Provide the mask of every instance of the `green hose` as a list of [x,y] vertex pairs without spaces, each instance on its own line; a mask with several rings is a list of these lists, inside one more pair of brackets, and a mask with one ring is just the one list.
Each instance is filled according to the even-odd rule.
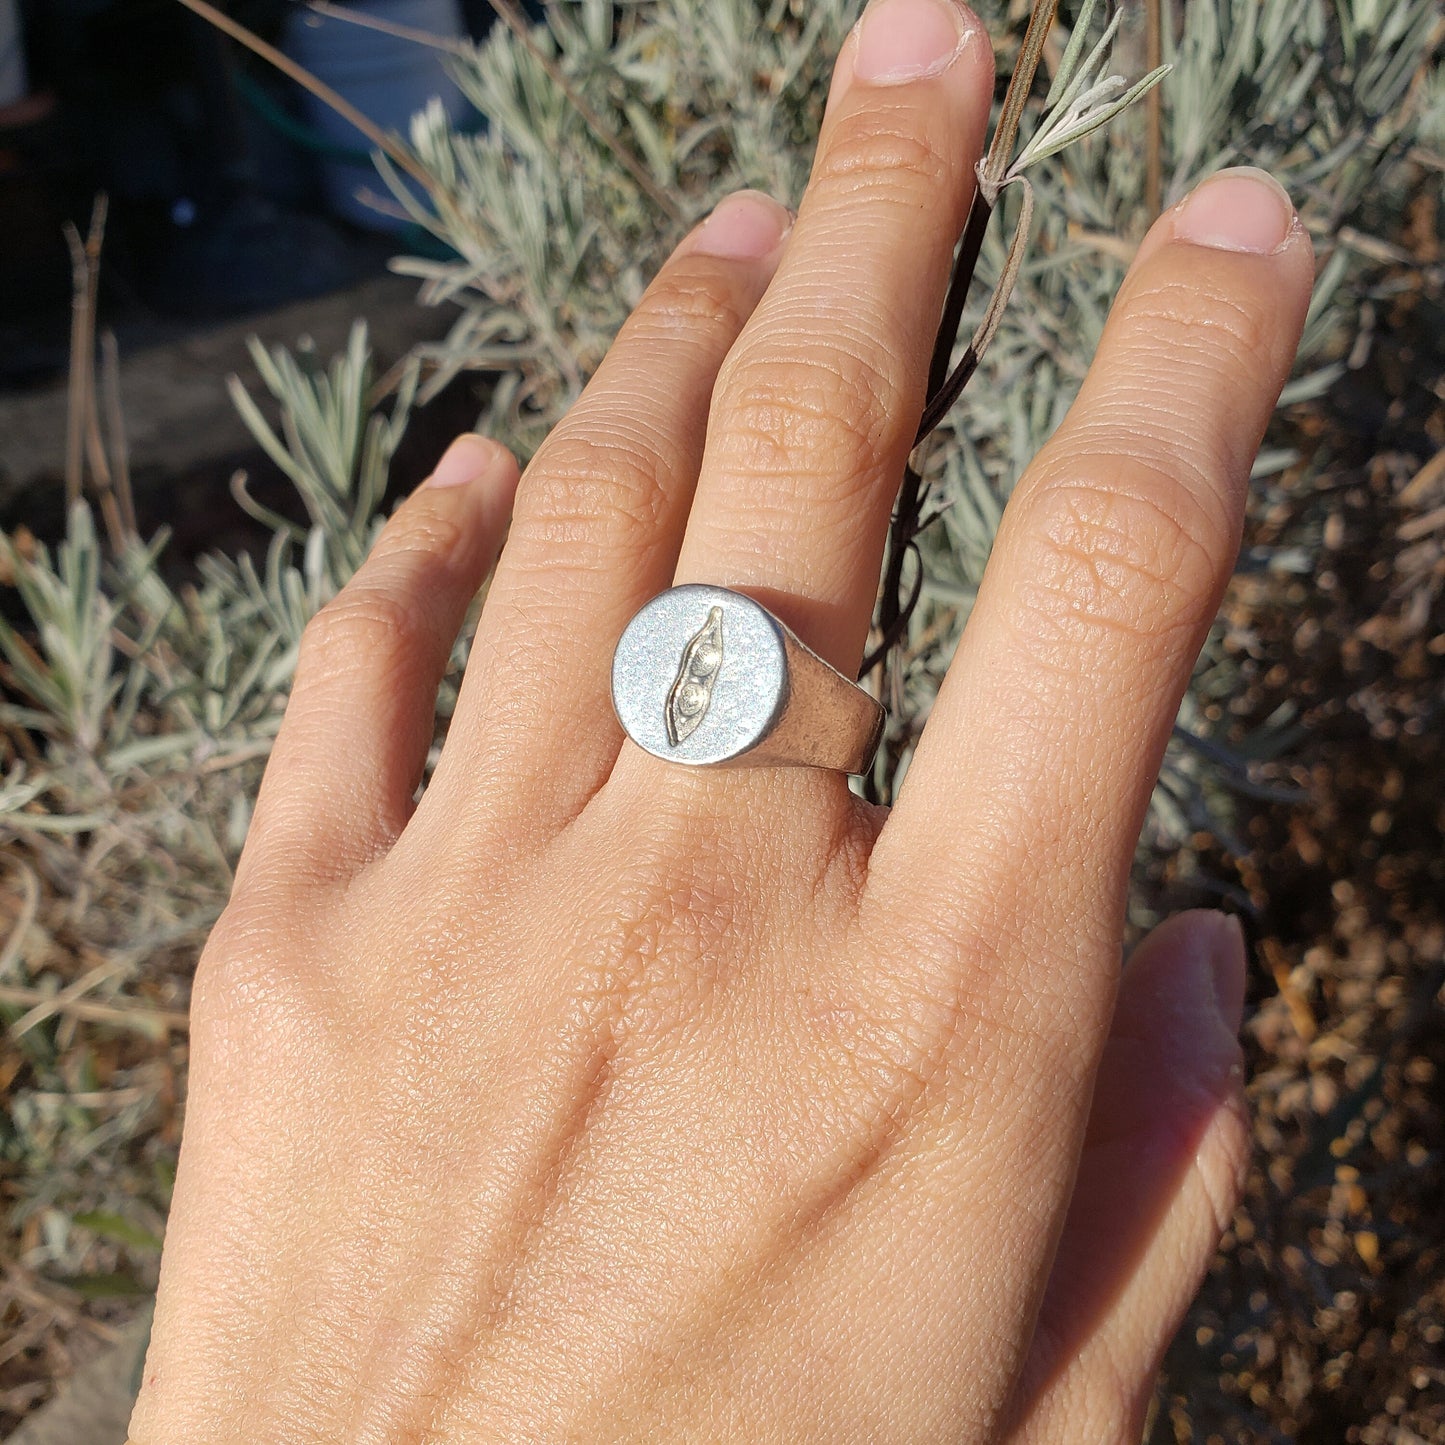
[[285,110],[264,87],[242,71],[234,77],[240,94],[263,121],[287,139],[315,154],[364,166],[371,166],[372,154],[369,150],[343,145],[312,129]]
[[[298,120],[281,106],[266,88],[241,71],[235,77],[238,91],[262,121],[288,140],[317,155],[369,167],[373,165],[372,151],[339,144]],[[411,221],[402,234],[402,243],[410,253],[433,259],[453,259],[456,252],[423,227]]]

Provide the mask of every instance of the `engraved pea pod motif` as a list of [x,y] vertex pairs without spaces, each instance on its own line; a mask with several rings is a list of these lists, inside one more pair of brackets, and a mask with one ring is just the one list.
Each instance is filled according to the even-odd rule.
[[704,625],[685,645],[678,673],[668,694],[665,719],[669,742],[675,747],[692,735],[705,717],[711,702],[715,681],[723,659],[722,607],[713,606]]

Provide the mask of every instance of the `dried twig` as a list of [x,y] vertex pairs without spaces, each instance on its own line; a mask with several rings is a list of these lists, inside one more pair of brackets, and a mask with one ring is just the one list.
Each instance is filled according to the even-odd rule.
[[1399,493],[1398,501],[1405,506],[1416,506],[1423,502],[1445,482],[1445,447],[1428,460]]
[[1259,946],[1280,994],[1286,1005],[1292,1025],[1302,1041],[1308,1044],[1318,1034],[1318,1023],[1303,990],[1294,983],[1292,970],[1279,943],[1273,939],[1262,939]]
[[416,161],[407,148],[385,132],[340,94],[276,48],[204,0],[177,0],[184,6],[247,48],[314,95],[350,123],[403,172],[432,196],[436,190],[435,180]]
[[114,332],[108,328],[101,336],[101,391],[105,410],[111,468],[111,484],[119,527],[128,543],[134,543],[139,538],[130,468],[129,445],[120,390],[120,371],[118,345]]
[[29,1096],[34,1102],[54,1106],[65,1106],[91,1110],[120,1110],[153,1097],[153,1090],[142,1085],[131,1085],[121,1088],[75,1092],[43,1091],[32,1091]]
[[318,15],[384,33],[409,42],[455,55],[465,52],[466,44],[453,38],[360,11],[355,11],[332,3],[328,0],[306,0],[306,7]]
[[22,1032],[49,1017],[59,1015],[85,1021],[139,1029],[149,1033],[158,1033],[171,1030],[185,1032],[189,1026],[188,1015],[179,1011],[159,1009],[136,1003],[118,1004],[102,1004],[79,998],[68,998],[69,989],[53,996],[38,989],[13,986],[0,986],[0,1005],[28,1008],[34,1013],[45,1012],[32,1021],[29,1014],[17,1022],[11,1033]]
[[1401,525],[1397,530],[1396,536],[1403,542],[1413,542],[1445,527],[1445,505],[1436,508]]
[[[12,1024],[9,1031],[12,1038],[19,1038],[55,1014],[65,1012],[68,1005],[72,1005],[94,989],[125,972],[125,965],[112,961],[91,970],[79,979],[54,994],[38,992],[37,1001],[26,1014]],[[37,992],[31,989],[16,988],[5,991],[16,995]]]
[[[1146,218],[1146,223],[1150,223],[1161,214],[1163,207],[1162,154],[1162,92],[1156,87],[1146,96]],[[1162,0],[1145,0],[1147,69],[1154,72],[1162,63]]]
[[1058,6],[1058,0],[1034,0],[1029,21],[986,159],[980,171],[980,187],[991,206],[994,202],[1014,154],[1019,126]]
[[85,463],[89,443],[89,425],[93,410],[94,374],[95,314],[98,286],[99,262],[108,211],[108,198],[103,192],[95,198],[88,235],[83,241],[74,223],[66,222],[64,232],[71,256],[72,282],[72,316],[65,476],[67,509],[79,501],[83,493]]
[[119,555],[136,536],[123,427],[117,427],[119,403],[116,349],[113,333],[107,332],[104,343],[106,359],[106,405],[111,414],[112,443],[119,437],[119,465],[124,474],[118,486],[116,459],[108,452],[100,418],[100,389],[96,366],[96,328],[100,271],[109,199],[102,193],[95,200],[89,232],[83,243],[74,225],[67,223],[64,230],[72,261],[72,320],[67,429],[66,482],[67,509],[82,497],[87,464],[112,551]]
[[16,865],[20,875],[22,891],[20,910],[0,952],[0,979],[7,977],[21,956],[27,937],[36,920],[40,899],[40,886],[38,877],[33,869],[22,860],[16,859]]
[[115,1327],[86,1315],[78,1306],[79,1297],[64,1285],[42,1278],[23,1265],[9,1263],[0,1286],[0,1306],[12,1299],[32,1310],[47,1312],[68,1328],[82,1329],[107,1342],[116,1342],[121,1334]]

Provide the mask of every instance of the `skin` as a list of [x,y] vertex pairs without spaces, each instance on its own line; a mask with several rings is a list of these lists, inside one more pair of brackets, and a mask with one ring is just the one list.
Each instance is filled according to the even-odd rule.
[[[1158,1360],[1232,1211],[1247,1140],[1236,1042],[1244,968],[1238,931],[1212,913],[1171,919],[1119,970],[1124,885],[1143,812],[1177,705],[1235,556],[1250,463],[1293,356],[1313,274],[1308,238],[1284,209],[1270,238],[1266,187],[1238,177],[1161,218],[1140,249],[1078,403],[1016,489],[966,633],[892,814],[863,804],[834,772],[675,768],[625,742],[607,704],[611,649],[632,612],[675,580],[745,588],[847,674],[861,659],[890,507],[922,403],[927,356],[986,123],[992,54],[961,9],[954,53],[920,75],[885,74],[854,33],[840,59],[812,180],[795,220],[756,196],[730,201],[667,262],[588,389],[521,478],[503,448],[465,437],[391,522],[355,581],[313,621],[229,905],[197,970],[186,1132],[134,1442],[825,1441],[1137,1440]],[[446,652],[507,531],[454,720],[434,778],[415,804]],[[894,48],[928,38],[917,0]]]

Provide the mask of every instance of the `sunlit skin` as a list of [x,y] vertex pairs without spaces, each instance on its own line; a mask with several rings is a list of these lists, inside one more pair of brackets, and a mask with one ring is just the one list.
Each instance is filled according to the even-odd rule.
[[[195,978],[188,1118],[134,1445],[587,1441],[1137,1441],[1157,1362],[1230,1215],[1247,1141],[1236,1041],[1244,967],[1238,929],[1213,913],[1170,920],[1120,969],[1123,901],[1131,854],[1173,717],[1236,553],[1250,464],[1294,354],[1312,279],[1311,247],[1281,191],[1257,175],[1226,173],[1163,216],[1141,245],[1077,404],[1015,490],[967,629],[892,812],[865,805],[838,772],[676,767],[625,742],[607,701],[612,646],[639,605],[676,581],[748,590],[847,675],[861,660],[891,505],[923,404],[926,365],[993,93],[991,51],[975,20],[948,0],[884,0],[843,47],[809,187],[796,215],[753,193],[728,200],[667,261],[587,390],[522,476],[495,442],[464,436],[390,523],[358,577],[313,621],[236,880]],[[434,692],[465,610],[501,548],[458,706],[434,777],[414,802],[433,728]]]

